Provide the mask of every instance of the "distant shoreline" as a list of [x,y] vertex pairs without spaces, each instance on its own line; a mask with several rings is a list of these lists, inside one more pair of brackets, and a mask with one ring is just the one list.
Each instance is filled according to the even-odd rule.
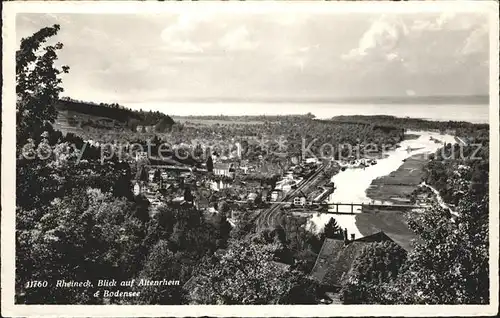
[[[320,98],[289,98],[285,97],[281,98],[259,98],[251,97],[246,99],[238,98],[221,98],[217,97],[195,98],[172,98],[161,100],[156,100],[148,101],[148,103],[195,103],[218,104],[234,103],[237,104],[254,103],[271,104],[289,104],[296,103],[319,104],[394,104],[411,105],[424,104],[447,105],[453,104],[472,105],[480,104],[489,105],[489,95],[436,95],[434,96],[378,96],[356,97]],[[135,104],[139,102],[125,101],[122,103],[128,103]]]
[[406,118],[425,119],[435,121],[465,121],[473,123],[489,123],[489,106],[485,104],[447,103],[422,103],[418,104],[378,103],[320,103],[282,102],[275,103],[251,102],[216,102],[212,103],[204,102],[172,102],[128,104],[127,107],[137,110],[147,110],[158,111],[177,117],[201,117],[205,118],[209,116],[218,117],[239,117],[244,118],[260,116],[264,118],[280,116],[303,116],[308,114],[315,118],[327,120],[337,116],[354,116],[358,115],[381,116],[396,116],[400,118]]
[[[262,120],[276,120],[280,118],[293,117],[305,117],[313,115],[311,114],[262,114],[260,115],[170,115],[173,120],[177,122],[187,122],[198,123],[216,121],[232,123],[244,122],[250,121],[250,123],[257,124]],[[443,123],[463,123],[473,125],[489,125],[489,122],[476,122],[448,119],[450,120],[443,120],[435,118],[402,117],[381,114],[379,115],[376,114],[372,115],[357,115],[337,116],[333,116],[330,118],[313,118],[317,120],[325,120],[340,121],[344,117],[352,119],[352,118],[367,119],[371,118],[375,119],[384,118],[398,120],[407,120],[427,122],[431,122],[436,124]],[[356,122],[356,120],[352,120],[352,122]]]

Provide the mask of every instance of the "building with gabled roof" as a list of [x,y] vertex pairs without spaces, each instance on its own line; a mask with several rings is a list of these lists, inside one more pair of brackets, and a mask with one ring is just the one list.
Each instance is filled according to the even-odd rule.
[[347,230],[344,233],[344,240],[326,238],[316,260],[315,264],[310,274],[310,276],[328,290],[337,290],[341,288],[343,280],[347,278],[349,273],[352,269],[354,262],[361,253],[364,248],[372,243],[389,241],[396,243],[382,231],[357,239],[347,239]]
[[228,163],[216,162],[213,167],[213,172],[215,175],[224,176],[231,178],[235,177],[234,176],[234,172],[235,172],[234,166],[232,163]]

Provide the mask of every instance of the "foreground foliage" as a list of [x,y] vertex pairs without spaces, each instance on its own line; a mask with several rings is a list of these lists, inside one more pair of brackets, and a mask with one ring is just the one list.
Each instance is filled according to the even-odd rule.
[[195,277],[196,286],[191,290],[191,297],[199,303],[206,304],[314,304],[316,300],[314,283],[299,271],[291,270],[285,264],[276,262],[276,252],[283,248],[279,242],[271,244],[254,244],[244,241],[234,241],[227,250],[208,258],[198,271]]

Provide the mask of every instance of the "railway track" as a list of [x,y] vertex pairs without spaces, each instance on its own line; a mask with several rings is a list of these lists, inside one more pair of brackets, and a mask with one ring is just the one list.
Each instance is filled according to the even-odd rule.
[[268,209],[262,212],[256,219],[256,223],[257,229],[260,229],[270,227],[274,227],[279,224],[283,222],[284,218],[281,214],[281,209],[284,204],[280,204],[280,203],[287,202],[292,199],[298,194],[307,190],[311,185],[315,184],[322,174],[326,167],[326,165],[323,165],[311,176],[307,179],[302,181],[297,187],[297,188],[292,190],[278,203],[273,205]]

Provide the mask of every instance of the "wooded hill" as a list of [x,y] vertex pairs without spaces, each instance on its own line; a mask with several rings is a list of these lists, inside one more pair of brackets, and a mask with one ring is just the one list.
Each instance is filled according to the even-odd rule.
[[111,104],[103,103],[98,103],[76,100],[66,97],[62,97],[55,105],[58,112],[58,116],[56,123],[61,130],[83,129],[90,127],[98,129],[115,129],[136,131],[139,130],[144,130],[160,132],[165,132],[169,131],[175,122],[171,117],[161,112],[145,111],[138,111],[127,108],[116,103]]

